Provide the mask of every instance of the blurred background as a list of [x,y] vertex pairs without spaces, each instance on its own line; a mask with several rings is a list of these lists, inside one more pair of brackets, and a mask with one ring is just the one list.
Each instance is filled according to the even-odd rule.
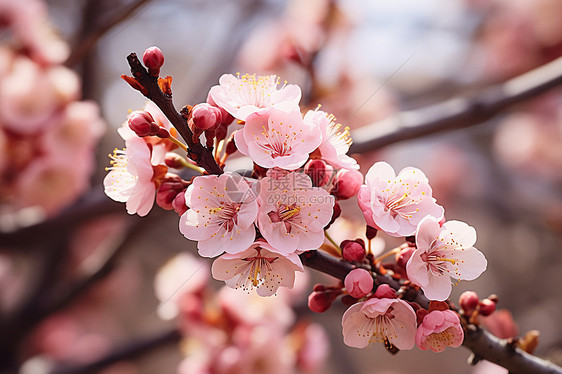
[[[3,317],[0,351],[4,368],[22,365],[21,373],[47,373],[59,367],[85,364],[147,336],[155,336],[178,325],[177,320],[164,321],[159,317],[160,303],[153,288],[156,271],[179,252],[195,253],[195,245],[178,233],[176,213],[155,209],[141,224],[103,194],[101,183],[109,162],[107,154],[123,144],[116,131],[131,111],[143,108],[147,100],[119,77],[129,73],[126,55],[157,45],[166,56],[161,76],[173,75],[173,97],[177,108],[202,102],[223,73],[275,74],[303,88],[303,109],[319,105],[353,131],[401,112],[474,93],[545,64],[562,56],[562,2],[558,0],[291,0],[0,0],[0,239],[0,301]],[[559,88],[531,99],[485,123],[466,129],[402,142],[356,156],[364,174],[375,161],[386,160],[397,170],[415,165],[427,174],[437,200],[446,208],[446,218],[462,220],[477,228],[477,246],[488,258],[488,269],[476,282],[462,282],[452,290],[453,303],[464,290],[473,289],[483,298],[495,292],[499,298],[498,308],[511,310],[520,335],[534,329],[541,331],[537,354],[562,363],[562,326],[560,322],[562,269],[562,92]],[[335,282],[312,271],[307,285],[290,297],[296,316],[324,327],[331,354],[320,352],[312,368],[321,373],[435,373],[502,373],[494,368],[466,365],[470,352],[462,347],[437,354],[414,350],[391,356],[382,345],[359,351],[343,345],[340,321],[346,306],[338,302],[323,315],[307,311],[306,298],[315,282]],[[175,373],[188,348],[173,340],[149,352],[104,368],[102,373]],[[335,238],[362,234],[361,213],[354,200],[343,205],[347,225],[330,229]],[[90,282],[80,282],[110,258],[109,265]],[[398,242],[381,234],[380,248],[392,249]],[[240,372],[271,372],[257,366]],[[222,285],[217,282],[207,287],[218,290]],[[180,373],[199,372],[180,367]],[[506,330],[515,330],[508,320]]]

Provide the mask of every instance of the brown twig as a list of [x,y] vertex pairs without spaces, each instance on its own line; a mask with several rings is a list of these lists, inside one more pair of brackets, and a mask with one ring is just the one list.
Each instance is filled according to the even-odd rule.
[[[96,44],[101,37],[102,37],[115,26],[129,18],[141,7],[152,0],[137,0],[124,6],[112,17],[100,26],[89,32],[90,33],[83,32],[79,41],[73,46],[72,51],[65,64],[67,66],[73,66],[80,62],[90,51]],[[95,0],[97,7],[99,4],[99,0]],[[85,14],[86,17],[90,17],[92,14]]]
[[352,132],[354,143],[350,149],[350,153],[363,153],[375,150],[402,141],[416,138],[440,132],[469,127],[485,122],[513,105],[518,104],[562,85],[562,57],[547,64],[500,84],[494,85],[479,92],[469,97],[456,98],[434,105],[415,110],[402,112],[387,119],[373,123]]
[[[525,352],[508,344],[507,340],[498,338],[483,330],[473,325],[470,325],[471,329],[466,333],[463,345],[481,358],[505,367],[511,372],[517,374],[562,374],[562,368],[559,367],[548,361],[532,355]],[[300,255],[301,260],[305,266],[318,270],[343,280],[349,271],[355,267],[352,264],[328,255],[319,251],[309,251]],[[386,283],[397,290],[401,287],[398,282],[387,276],[376,275],[375,280],[376,284]],[[427,308],[429,304],[429,300],[419,293],[412,301],[415,301],[423,307]]]
[[182,115],[176,111],[172,101],[171,95],[167,95],[162,92],[158,84],[158,78],[150,75],[141,63],[135,53],[131,53],[127,58],[133,77],[147,90],[142,94],[154,102],[162,111],[179,133],[187,144],[188,148],[188,156],[200,166],[204,168],[209,174],[223,174],[222,170],[218,165],[211,150],[204,147],[201,143],[193,141],[193,134]]
[[50,371],[49,374],[84,374],[96,372],[108,366],[125,360],[129,360],[135,358],[159,348],[165,345],[178,342],[181,338],[181,332],[177,329],[173,329],[147,338],[141,338],[125,345],[121,348],[115,349],[108,355],[95,361],[79,366],[60,366]]

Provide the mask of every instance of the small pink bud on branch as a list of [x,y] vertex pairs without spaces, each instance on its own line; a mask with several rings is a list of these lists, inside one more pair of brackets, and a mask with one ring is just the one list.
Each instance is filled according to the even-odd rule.
[[158,47],[154,46],[145,50],[143,54],[143,63],[148,69],[150,75],[157,77],[159,76],[160,70],[164,63],[164,56],[161,50]]

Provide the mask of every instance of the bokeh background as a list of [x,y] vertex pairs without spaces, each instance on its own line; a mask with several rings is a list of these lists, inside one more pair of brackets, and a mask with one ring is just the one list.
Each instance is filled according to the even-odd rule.
[[[108,129],[97,145],[90,180],[92,189],[83,189],[85,195],[99,195],[108,153],[123,145],[115,130],[125,121],[128,111],[143,108],[147,100],[119,77],[128,73],[127,55],[157,44],[167,59],[160,75],[172,75],[175,107],[202,102],[222,73],[272,73],[303,88],[305,105],[312,109],[319,104],[352,131],[403,111],[422,107],[502,82],[562,56],[562,3],[558,0],[339,0],[149,0],[114,24],[109,22],[136,1],[112,0],[47,0],[47,16],[60,39],[70,46],[68,66],[78,74],[82,99],[96,102]],[[495,292],[499,297],[498,308],[510,309],[522,335],[533,328],[541,332],[537,354],[562,362],[561,292],[562,272],[562,91],[554,90],[515,107],[478,126],[396,144],[357,156],[363,173],[376,161],[387,160],[396,170],[406,166],[417,166],[427,174],[437,199],[446,209],[446,218],[465,221],[478,230],[477,246],[488,258],[488,269],[476,282],[464,282],[453,288],[452,301],[469,288],[483,297]],[[71,362],[85,362],[139,337],[156,333],[175,324],[159,320],[153,286],[154,274],[174,253],[196,250],[194,244],[184,239],[177,229],[177,214],[152,212],[147,219],[151,222],[133,239],[108,276],[32,330],[18,359],[29,360],[24,373],[40,373],[51,356]],[[444,373],[502,372],[491,368],[465,365],[470,352],[463,348],[436,354],[415,350],[392,356],[381,345],[360,351],[342,345],[340,321],[345,308],[340,302],[320,316],[306,310],[306,290],[295,303],[298,316],[321,323],[327,331],[332,349],[320,373],[432,373],[438,370]],[[45,258],[39,245],[0,243],[0,299],[6,312],[29,292],[29,286]],[[108,214],[73,233],[70,256],[56,274],[61,283],[96,259],[103,238],[122,232],[125,207],[115,203]],[[174,373],[182,357],[177,345],[172,344],[135,359],[112,366],[103,373]],[[22,212],[5,206],[11,201],[2,199],[5,231],[28,221],[5,218]],[[361,226],[361,214],[353,200],[344,205],[344,216]],[[1,40],[7,46],[18,45],[4,27]],[[16,0],[1,0],[0,14],[11,6]],[[330,282],[320,274],[311,274],[312,282]],[[387,250],[396,244],[391,238],[382,236]],[[56,229],[42,243],[55,243]],[[242,160],[229,166],[236,170],[245,164]],[[88,39],[109,24],[108,31]],[[70,156],[66,165],[71,168],[74,161]],[[83,133],[77,137],[100,136]]]

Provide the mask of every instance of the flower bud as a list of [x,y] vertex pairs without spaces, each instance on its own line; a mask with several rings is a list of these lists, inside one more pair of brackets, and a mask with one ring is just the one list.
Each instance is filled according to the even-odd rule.
[[149,112],[145,111],[134,111],[129,115],[128,120],[128,124],[131,130],[135,132],[139,137],[143,137],[151,135],[153,131],[153,127],[157,126],[153,118]]
[[364,297],[372,291],[373,287],[373,279],[371,273],[364,269],[358,268],[354,269],[345,277],[344,284],[347,291],[351,296],[357,299]]
[[143,61],[144,65],[148,68],[149,72],[152,76],[159,76],[160,70],[164,63],[164,56],[161,50],[158,47],[154,46],[145,50],[143,54]]
[[308,162],[305,166],[304,171],[311,179],[314,186],[319,187],[326,185],[330,180],[333,174],[333,167],[327,164],[321,160],[316,159]]
[[395,255],[396,267],[397,272],[404,277],[407,277],[406,266],[408,261],[411,257],[415,250],[415,248],[408,246],[407,246],[403,248]]
[[343,242],[342,250],[343,258],[348,261],[353,262],[360,262],[364,260],[366,255],[365,247],[356,241],[345,241],[345,245]]
[[341,214],[341,208],[338,202],[336,201],[335,200],[334,204],[332,217],[330,221],[326,227],[324,228],[327,229],[335,222],[335,221]]
[[338,199],[346,199],[350,198],[354,196],[358,193],[359,189],[363,183],[363,177],[362,173],[356,170],[340,169],[337,174],[336,173],[335,182],[330,192],[332,194]]
[[478,308],[480,315],[484,316],[488,316],[492,314],[496,309],[496,303],[493,301],[489,299],[485,299],[481,301],[480,301],[478,305]]
[[468,316],[472,314],[474,310],[478,307],[479,301],[479,299],[477,293],[473,291],[466,291],[461,294],[461,295],[459,299],[459,304],[464,313],[464,314]]
[[191,119],[189,122],[190,127],[193,132],[204,130],[208,130],[215,127],[221,123],[222,119],[221,113],[219,109],[210,105],[206,103],[202,103],[194,106],[191,111]]
[[397,298],[397,294],[395,290],[391,288],[388,284],[382,284],[378,286],[376,291],[374,295],[377,298]]
[[209,92],[206,102],[210,105],[219,109],[221,113],[222,124],[223,124],[227,127],[234,121],[234,117],[223,108],[217,105],[215,101],[212,98],[211,94]]
[[156,197],[156,203],[162,208],[168,210],[174,209],[172,203],[176,196],[186,188],[185,183],[179,176],[172,174],[168,174],[168,176],[174,175],[174,177],[169,178],[162,183],[157,192]]
[[184,190],[178,193],[172,202],[172,206],[174,210],[177,214],[181,216],[182,215],[188,210],[188,208],[185,201],[185,188]]
[[177,169],[181,169],[185,167],[185,164],[186,160],[181,156],[175,153],[169,152],[165,155],[165,159],[164,161],[166,165],[167,166],[171,168]]
[[337,294],[333,292],[325,291],[319,292],[313,292],[309,295],[308,300],[308,306],[311,311],[318,313],[324,312],[329,309],[333,302],[337,296]]

